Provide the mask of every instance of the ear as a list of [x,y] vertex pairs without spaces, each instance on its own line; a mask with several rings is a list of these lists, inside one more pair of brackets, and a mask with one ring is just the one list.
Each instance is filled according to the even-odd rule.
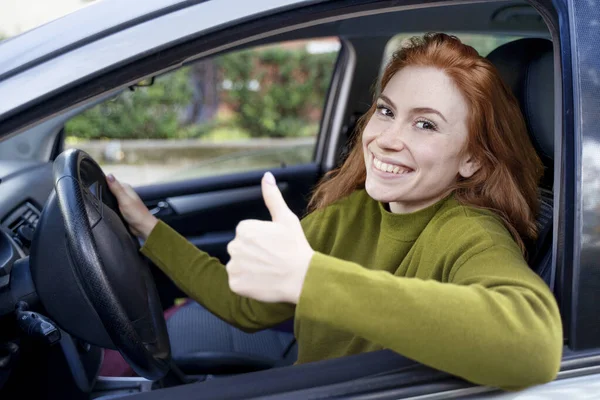
[[479,162],[475,159],[469,155],[465,155],[460,164],[458,172],[464,178],[469,178],[479,170],[481,166]]

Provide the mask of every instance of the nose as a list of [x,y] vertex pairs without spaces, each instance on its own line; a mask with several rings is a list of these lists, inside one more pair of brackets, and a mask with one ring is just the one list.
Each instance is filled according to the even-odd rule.
[[381,149],[393,151],[399,151],[403,150],[406,146],[403,135],[400,128],[391,126],[384,130],[378,135],[376,139],[376,143]]

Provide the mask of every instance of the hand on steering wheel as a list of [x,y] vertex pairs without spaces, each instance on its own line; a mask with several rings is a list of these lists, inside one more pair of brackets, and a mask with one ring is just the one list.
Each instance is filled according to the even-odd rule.
[[108,187],[117,199],[120,212],[128,224],[130,229],[133,234],[146,240],[158,221],[150,212],[138,195],[129,184],[119,182],[111,173],[107,177]]

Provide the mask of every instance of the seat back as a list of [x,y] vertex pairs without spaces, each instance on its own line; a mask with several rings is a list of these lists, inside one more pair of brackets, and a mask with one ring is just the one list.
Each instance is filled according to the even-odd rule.
[[552,42],[546,39],[528,38],[515,41],[502,45],[491,53],[487,57],[496,67],[504,80],[512,90],[518,101],[525,119],[528,131],[532,142],[545,167],[544,175],[540,184],[540,210],[537,217],[539,236],[536,241],[527,244],[528,264],[553,290],[554,284],[554,272],[552,268],[553,197],[554,129],[554,83],[553,50]]

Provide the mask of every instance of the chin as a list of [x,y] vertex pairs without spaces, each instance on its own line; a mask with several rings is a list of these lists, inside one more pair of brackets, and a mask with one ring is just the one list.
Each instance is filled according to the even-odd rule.
[[370,183],[367,177],[367,180],[365,184],[365,189],[368,195],[375,200],[383,203],[387,203],[399,201],[402,196],[398,193],[392,193],[392,191],[386,188],[380,186],[371,182]]

